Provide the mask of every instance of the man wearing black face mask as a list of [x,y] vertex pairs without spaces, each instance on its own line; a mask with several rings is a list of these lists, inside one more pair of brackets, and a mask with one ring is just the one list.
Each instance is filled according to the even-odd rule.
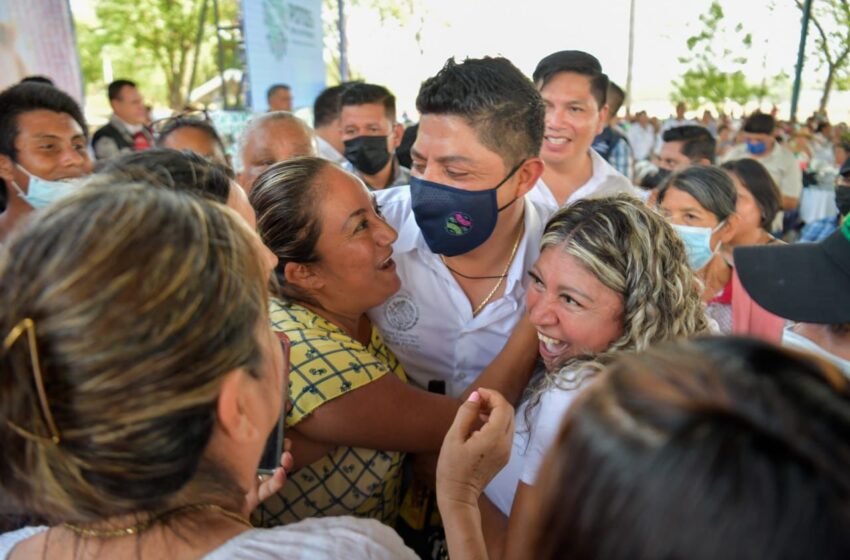
[[387,89],[380,85],[360,83],[353,83],[340,96],[340,125],[344,147],[344,155],[347,160],[346,169],[358,175],[371,190],[409,184],[409,170],[400,165],[394,154],[402,138],[403,128],[401,124],[396,122],[395,98]]
[[850,215],[850,158],[848,158],[839,169],[839,173],[836,179],[835,192],[835,200],[838,211],[838,215],[825,218],[806,224],[802,230],[798,242],[818,242],[826,238],[833,233],[847,216]]

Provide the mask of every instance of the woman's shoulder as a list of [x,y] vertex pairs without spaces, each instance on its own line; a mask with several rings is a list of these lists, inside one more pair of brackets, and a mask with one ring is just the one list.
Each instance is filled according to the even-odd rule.
[[205,557],[208,560],[219,560],[234,558],[248,560],[270,560],[279,558],[312,560],[341,558],[358,559],[417,559],[416,555],[404,545],[401,539],[393,529],[375,520],[345,516],[341,517],[313,518],[271,529],[261,529],[245,532],[232,539]]
[[16,546],[27,539],[45,531],[49,528],[45,526],[29,526],[13,531],[0,534],[0,560],[5,560]]

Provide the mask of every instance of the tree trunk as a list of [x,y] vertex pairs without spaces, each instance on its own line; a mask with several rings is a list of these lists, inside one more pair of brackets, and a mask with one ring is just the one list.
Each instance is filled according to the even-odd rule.
[[826,109],[833,84],[835,79],[836,67],[835,65],[829,65],[828,68],[827,78],[824,84],[822,95],[819,106],[819,114],[826,114]]

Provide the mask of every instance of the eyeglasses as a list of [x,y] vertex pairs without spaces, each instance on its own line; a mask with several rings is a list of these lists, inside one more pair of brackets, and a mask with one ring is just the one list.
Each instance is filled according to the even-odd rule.
[[192,110],[182,112],[172,116],[154,121],[150,127],[155,136],[159,136],[163,131],[172,126],[182,122],[205,122],[212,125],[212,120],[206,110]]

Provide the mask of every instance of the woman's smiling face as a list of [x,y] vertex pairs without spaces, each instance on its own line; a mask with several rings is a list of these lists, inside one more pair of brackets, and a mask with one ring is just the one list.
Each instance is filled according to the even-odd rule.
[[624,303],[621,295],[603,284],[592,272],[573,256],[563,251],[562,245],[546,247],[529,273],[532,280],[526,295],[529,317],[538,332],[540,353],[548,370],[553,370],[569,359],[582,354],[593,354],[605,351],[623,332]]

